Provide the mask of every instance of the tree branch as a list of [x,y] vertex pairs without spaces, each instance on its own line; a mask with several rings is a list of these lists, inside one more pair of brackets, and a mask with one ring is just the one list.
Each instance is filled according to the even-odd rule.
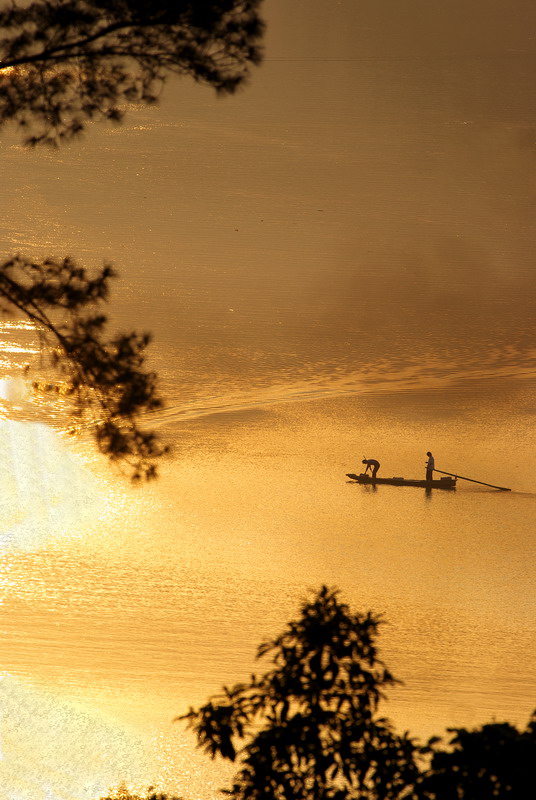
[[[18,256],[0,265],[0,296],[7,302],[7,311],[16,309],[34,323],[45,343],[44,353],[49,355],[49,367],[67,376],[71,395],[75,401],[73,413],[90,418],[98,448],[112,460],[130,465],[132,479],[151,478],[156,475],[156,462],[170,449],[160,444],[154,432],[143,430],[139,424],[147,413],[160,408],[162,404],[157,392],[156,375],[144,369],[145,350],[150,340],[149,335],[132,333],[105,339],[106,316],[89,311],[107,299],[109,281],[116,273],[107,265],[92,279],[69,258],[59,262],[47,260],[40,265]],[[96,406],[99,410],[98,418],[91,417]],[[52,317],[59,313],[64,317],[57,321]]]
[[[123,115],[117,105],[131,101],[154,102],[153,84],[164,83],[169,74],[187,74],[221,92],[231,93],[248,78],[250,66],[260,64],[261,54],[259,43],[264,29],[259,14],[260,0],[187,0],[149,4],[133,2],[86,0],[38,0],[25,7],[15,6],[0,15],[0,125],[11,120],[25,127],[41,125],[44,132],[28,136],[27,143],[58,143],[81,132],[86,122],[95,117],[118,119]],[[53,84],[53,92],[47,92],[47,84]],[[89,79],[86,73],[88,67],[92,71]]]

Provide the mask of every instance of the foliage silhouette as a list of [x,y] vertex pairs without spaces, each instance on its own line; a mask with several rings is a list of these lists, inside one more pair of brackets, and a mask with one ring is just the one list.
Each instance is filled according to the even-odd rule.
[[107,265],[92,278],[69,257],[62,261],[46,260],[40,263],[18,256],[0,264],[0,303],[5,311],[16,309],[33,323],[42,341],[42,353],[63,379],[63,383],[45,384],[50,390],[59,390],[72,401],[72,411],[79,417],[90,414],[98,448],[112,460],[127,466],[133,479],[151,478],[156,475],[156,460],[168,451],[153,432],[142,430],[139,425],[140,417],[159,408],[161,404],[156,388],[156,375],[144,368],[145,350],[150,340],[149,334],[127,333],[106,338],[107,318],[97,308],[108,299],[110,281],[116,273]]
[[[231,93],[246,80],[251,65],[260,63],[259,42],[264,28],[259,15],[260,0],[158,0],[148,3],[132,0],[35,0],[18,4],[15,0],[0,10],[0,125],[12,121],[28,131],[26,143],[57,145],[81,132],[89,119],[121,120],[125,104],[137,102],[153,103],[169,74],[187,74],[223,93]],[[64,393],[72,396],[77,414],[98,411],[95,433],[99,449],[113,459],[127,464],[134,479],[155,477],[155,460],[166,452],[153,433],[140,430],[140,416],[161,406],[156,391],[156,375],[144,369],[144,351],[151,337],[132,333],[105,339],[106,317],[93,308],[106,299],[113,270],[108,265],[93,279],[70,259],[35,263],[19,255],[0,264],[0,300],[8,313],[15,308],[35,324],[52,363],[68,378]]]
[[536,715],[535,711],[525,731],[520,731],[508,722],[485,724],[480,728],[470,731],[463,728],[449,729],[451,735],[447,750],[440,748],[440,739],[432,739],[426,749],[431,755],[431,766],[418,781],[417,792],[418,800],[458,800],[463,797],[472,800],[525,800],[534,795],[535,786],[536,742]]
[[[376,715],[385,687],[398,683],[378,657],[376,643],[381,618],[372,614],[352,614],[335,589],[324,586],[301,605],[301,617],[289,623],[282,635],[259,646],[257,658],[270,657],[272,668],[260,677],[252,675],[249,683],[223,689],[223,693],[210,699],[208,703],[181,716],[197,736],[198,745],[212,756],[240,762],[232,787],[221,791],[240,800],[447,800],[526,800],[534,795],[534,765],[536,761],[536,711],[524,732],[507,723],[491,723],[471,731],[462,728],[450,729],[451,737],[445,748],[437,736],[423,746],[407,735],[396,735],[389,721]],[[143,800],[122,787],[123,792],[100,800]],[[177,800],[153,794],[146,800]]]
[[152,786],[148,787],[145,797],[142,797],[138,794],[131,793],[124,784],[122,784],[110,794],[105,797],[101,797],[100,800],[181,800],[181,798],[156,791],[156,789]]
[[239,758],[240,766],[231,789],[223,790],[235,798],[257,800],[340,800],[354,798],[386,800],[409,797],[418,774],[416,744],[406,735],[396,736],[388,720],[377,716],[377,707],[385,688],[397,682],[377,656],[376,640],[381,619],[371,614],[352,614],[346,604],[339,601],[338,591],[323,586],[319,592],[303,603],[299,619],[290,622],[281,636],[259,646],[257,658],[270,657],[272,668],[259,678],[252,674],[250,683],[227,688],[199,709],[191,709],[181,717],[196,734],[199,746],[213,757],[219,756],[231,761]]
[[80,133],[90,119],[122,120],[126,103],[155,103],[169,74],[187,75],[214,88],[219,93],[232,93],[247,79],[251,65],[259,64],[261,59],[259,43],[264,28],[259,15],[260,0],[151,0],[36,0],[20,5],[14,2],[0,11],[0,125],[11,120],[28,131],[26,142],[32,145],[43,143],[55,145]]

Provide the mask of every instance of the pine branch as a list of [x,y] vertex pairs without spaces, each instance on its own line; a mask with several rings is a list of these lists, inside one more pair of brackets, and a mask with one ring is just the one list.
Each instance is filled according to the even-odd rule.
[[145,369],[145,351],[150,341],[150,335],[133,333],[106,336],[107,317],[96,310],[108,297],[110,280],[117,274],[108,264],[92,278],[72,260],[33,262],[19,255],[0,265],[0,296],[4,301],[4,310],[12,313],[15,309],[34,324],[44,343],[43,354],[48,357],[48,366],[66,378],[73,403],[72,413],[76,416],[90,418],[98,449],[116,463],[126,465],[133,479],[156,477],[156,462],[170,450],[161,444],[155,433],[144,429],[139,425],[145,416],[161,407],[162,403],[158,395],[156,374]]

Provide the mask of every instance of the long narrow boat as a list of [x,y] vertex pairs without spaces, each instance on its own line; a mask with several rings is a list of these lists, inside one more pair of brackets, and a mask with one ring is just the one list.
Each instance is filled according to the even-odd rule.
[[444,477],[440,479],[435,479],[430,481],[414,479],[405,479],[401,477],[383,478],[373,478],[369,475],[363,474],[358,475],[354,474],[347,474],[347,477],[361,484],[367,484],[371,485],[382,484],[386,484],[400,486],[410,486],[426,488],[433,488],[451,490],[456,488],[456,478],[448,477]]

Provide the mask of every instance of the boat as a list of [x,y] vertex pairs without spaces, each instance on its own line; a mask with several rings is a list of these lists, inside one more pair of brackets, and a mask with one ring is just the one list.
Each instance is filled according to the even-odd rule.
[[366,474],[357,475],[348,473],[347,477],[358,483],[369,485],[385,484],[399,486],[411,486],[425,488],[435,488],[439,489],[452,490],[456,488],[456,478],[452,477],[443,477],[439,479],[434,479],[430,481],[414,479],[406,479],[402,477],[382,478],[378,477],[374,478],[370,475]]

